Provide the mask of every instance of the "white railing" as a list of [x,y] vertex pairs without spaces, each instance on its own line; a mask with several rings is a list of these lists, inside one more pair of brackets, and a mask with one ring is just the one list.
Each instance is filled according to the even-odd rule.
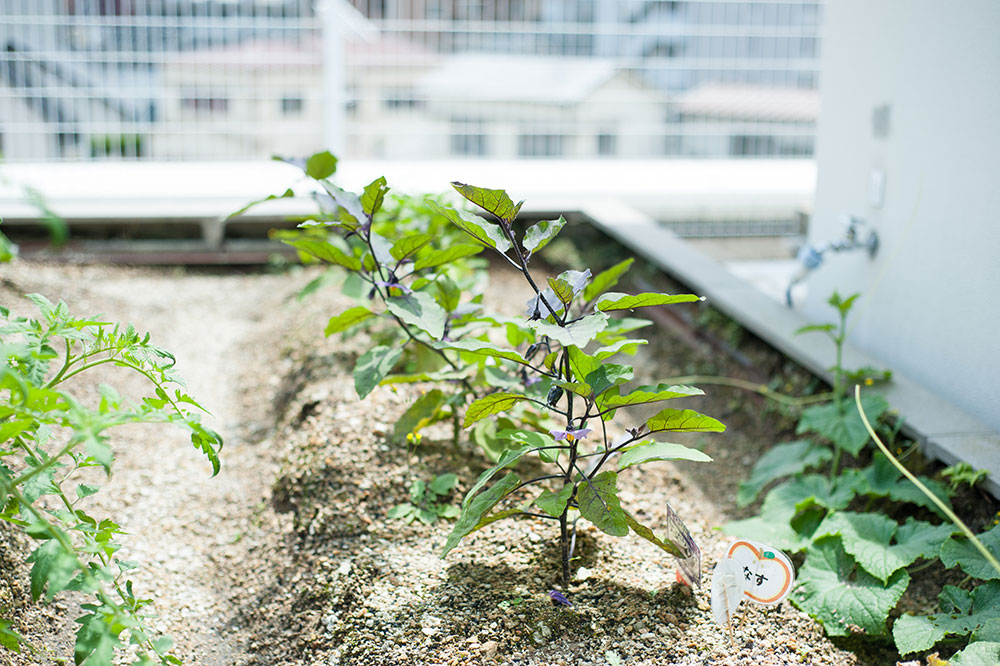
[[816,113],[821,2],[666,0],[353,0],[226,0],[1,0],[0,5],[0,150],[7,161],[260,159],[275,154],[301,154],[330,146],[343,156],[368,159],[660,157],[795,157],[811,155]]

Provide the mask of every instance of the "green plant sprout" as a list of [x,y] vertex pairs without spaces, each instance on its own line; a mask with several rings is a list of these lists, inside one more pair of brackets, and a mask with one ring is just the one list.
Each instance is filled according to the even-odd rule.
[[391,519],[399,519],[410,525],[415,519],[427,525],[433,525],[439,519],[456,519],[460,514],[458,507],[450,504],[446,501],[452,494],[458,483],[458,475],[451,473],[436,476],[430,483],[420,480],[414,480],[409,489],[410,501],[397,505],[388,512],[387,517]]
[[[38,318],[16,317],[0,306],[0,495],[0,519],[40,543],[28,558],[32,598],[51,600],[66,589],[92,596],[79,618],[74,657],[77,664],[110,665],[124,633],[138,648],[137,665],[181,663],[170,651],[173,642],[166,636],[157,637],[147,624],[149,599],[136,596],[128,573],[139,565],[118,558],[120,526],[111,518],[99,518],[86,513],[87,498],[99,492],[99,486],[74,479],[83,469],[100,468],[110,477],[114,458],[106,431],[126,423],[169,423],[188,430],[193,445],[207,456],[217,474],[222,437],[202,424],[195,410],[205,411],[186,391],[174,368],[174,357],[129,326],[123,327],[91,318],[74,317],[63,302],[55,304],[35,293],[28,296],[41,313]],[[108,385],[97,386],[96,406],[71,389],[68,381],[104,364],[142,375],[153,388],[137,405],[122,398]],[[22,640],[4,621],[0,625],[0,645],[16,652],[22,648]]]
[[[633,262],[631,258],[595,275],[586,267],[541,280],[531,271],[531,262],[567,224],[564,218],[525,225],[517,218],[523,202],[515,204],[505,191],[454,182],[454,190],[481,212],[477,214],[428,199],[412,216],[382,213],[388,189],[385,178],[377,178],[356,196],[329,181],[336,170],[336,159],[327,152],[298,163],[322,190],[314,196],[320,210],[293,230],[276,235],[307,259],[338,266],[349,272],[343,288],[358,304],[329,319],[326,335],[348,332],[364,323],[375,345],[358,359],[354,372],[356,392],[363,398],[380,385],[421,382],[435,384],[408,409],[394,430],[397,439],[441,420],[462,426],[496,464],[483,472],[462,500],[461,513],[443,548],[442,558],[471,534],[502,518],[531,518],[558,523],[562,585],[568,585],[578,522],[582,518],[613,537],[636,533],[677,558],[694,581],[700,574],[700,553],[680,519],[671,511],[666,535],[658,535],[620,505],[618,475],[631,467],[662,460],[710,461],[702,451],[661,439],[669,432],[721,432],[726,427],[717,420],[689,409],[665,408],[623,430],[613,420],[637,407],[704,394],[692,386],[661,384],[628,388],[634,368],[611,360],[647,342],[626,335],[650,322],[615,315],[641,308],[699,301],[697,295],[653,293],[629,294],[611,291]],[[521,316],[502,316],[484,310],[482,288],[487,270],[471,258],[486,249],[523,278],[531,294]],[[524,479],[514,468],[530,458],[550,470]]]

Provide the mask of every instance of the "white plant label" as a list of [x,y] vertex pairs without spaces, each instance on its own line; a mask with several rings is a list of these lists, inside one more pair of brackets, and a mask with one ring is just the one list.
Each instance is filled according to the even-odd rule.
[[733,559],[726,558],[720,561],[716,566],[713,572],[711,586],[711,604],[714,622],[722,626],[729,626],[737,608],[743,597],[746,589],[746,583],[740,563]]
[[788,557],[781,551],[771,546],[750,540],[737,540],[729,548],[725,557],[738,563],[740,574],[745,584],[743,594],[749,599],[761,605],[775,605],[787,598],[794,584],[794,568]]

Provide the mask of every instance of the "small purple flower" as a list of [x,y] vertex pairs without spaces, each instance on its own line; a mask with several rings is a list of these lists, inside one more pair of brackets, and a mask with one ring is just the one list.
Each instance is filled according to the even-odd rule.
[[557,441],[566,440],[572,443],[579,439],[585,438],[592,430],[588,428],[582,428],[584,429],[572,430],[551,430],[550,435]]
[[524,386],[528,387],[540,382],[542,378],[535,376],[528,376],[524,381]]
[[378,286],[386,288],[397,288],[404,293],[409,294],[413,293],[412,289],[398,282],[392,281],[377,281],[374,283]]
[[554,603],[565,606],[572,607],[573,605],[560,591],[556,590],[550,590],[548,594]]

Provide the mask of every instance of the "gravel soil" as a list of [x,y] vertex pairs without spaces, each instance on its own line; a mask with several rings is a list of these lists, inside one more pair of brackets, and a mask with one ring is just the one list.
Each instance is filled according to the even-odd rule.
[[[408,524],[387,518],[388,510],[407,499],[409,482],[453,471],[461,477],[456,502],[487,463],[468,443],[452,444],[450,428],[428,429],[417,452],[391,439],[393,424],[421,387],[378,388],[362,403],[355,394],[351,372],[356,358],[367,348],[364,336],[322,338],[326,319],[349,304],[331,288],[298,302],[293,295],[315,274],[297,269],[286,274],[211,274],[166,270],[57,266],[22,263],[0,268],[0,303],[31,312],[19,295],[35,291],[67,302],[75,313],[99,313],[153,332],[153,342],[174,352],[191,393],[214,413],[209,422],[226,437],[221,474],[212,479],[210,465],[180,434],[161,427],[121,430],[115,438],[115,473],[88,510],[114,516],[128,532],[121,558],[140,561],[136,591],[155,600],[155,627],[176,639],[175,653],[188,665],[413,665],[432,664],[831,665],[894,663],[882,651],[851,653],[832,643],[810,619],[787,603],[771,609],[743,604],[734,642],[710,619],[709,574],[730,540],[717,529],[730,519],[747,516],[734,508],[735,489],[761,451],[786,434],[791,421],[755,396],[714,387],[683,405],[722,419],[729,432],[686,439],[716,459],[712,464],[657,463],[622,474],[621,501],[649,526],[663,526],[668,503],[687,524],[703,554],[701,588],[692,589],[676,581],[674,560],[638,537],[616,539],[590,528],[581,531],[568,608],[554,604],[547,592],[558,587],[558,529],[546,520],[500,521],[470,536],[444,560],[437,557],[452,524]],[[62,595],[50,606],[29,603],[24,557],[29,547],[15,534],[0,529],[0,602],[40,653],[19,655],[0,651],[0,665],[71,663],[75,599]],[[692,348],[667,332],[661,331],[635,363],[653,380],[691,373]],[[511,301],[519,286],[501,277],[492,290]],[[783,362],[773,355],[747,372],[768,373]],[[113,374],[100,377],[123,391],[122,378]]]

